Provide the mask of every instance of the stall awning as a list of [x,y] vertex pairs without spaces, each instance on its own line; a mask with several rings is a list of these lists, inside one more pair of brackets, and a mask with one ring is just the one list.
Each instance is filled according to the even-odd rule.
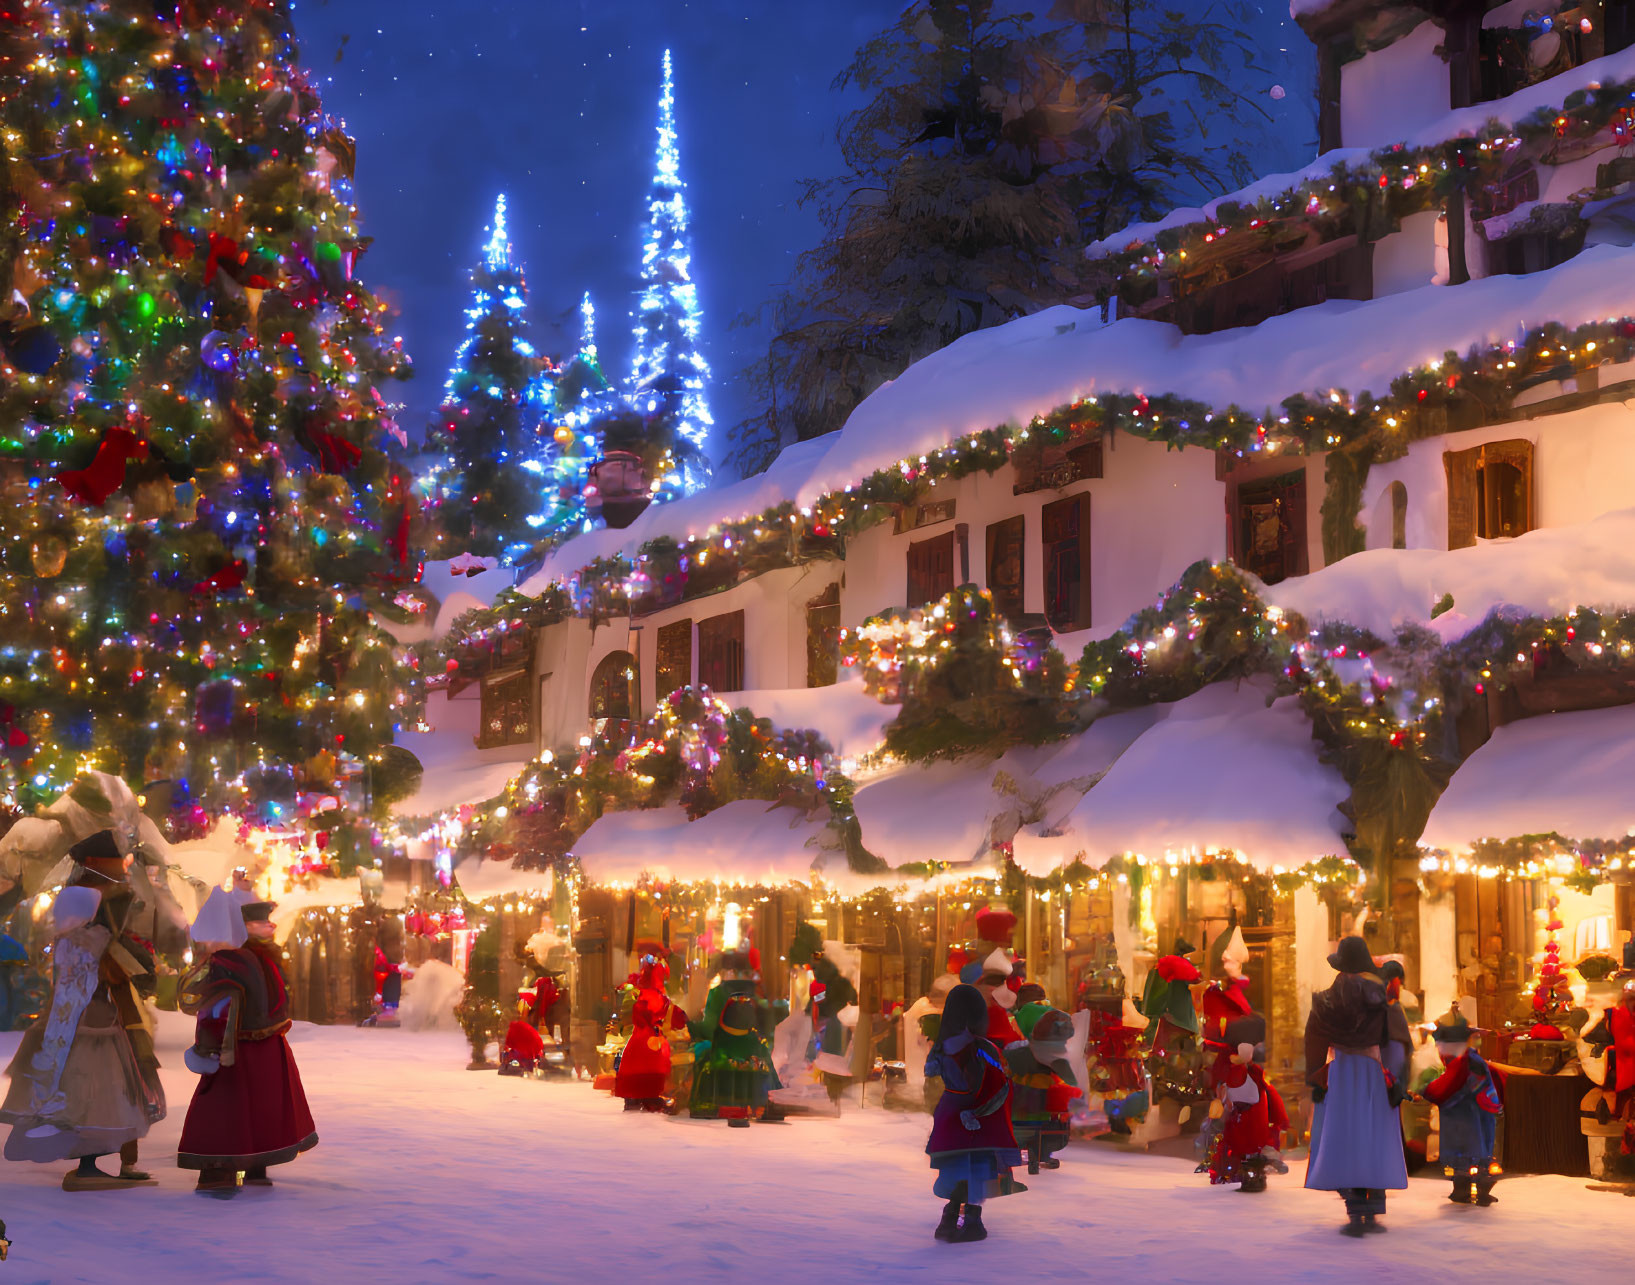
[[999,757],[903,765],[861,786],[853,798],[865,848],[894,865],[929,862],[962,863],[986,858],[994,841],[1008,839],[1023,816],[1057,821],[1141,734],[1161,718],[1163,706],[1109,715],[1073,737],[1038,747],[1018,747]]
[[1057,824],[1040,823],[1022,828],[1013,843],[1016,863],[1039,876],[1078,859],[1098,868],[1119,854],[1142,855],[1150,860],[1227,850],[1260,870],[1295,869],[1320,858],[1346,854],[1338,806],[1350,793],[1338,771],[1320,762],[1309,722],[1292,696],[1267,705],[1268,689],[1260,683],[1217,684],[1161,709],[1161,716],[1120,754],[1090,791]]
[[1468,851],[1475,841],[1551,833],[1578,840],[1613,840],[1635,833],[1635,704],[1611,708],[1534,717],[1501,727],[1458,769],[1432,812],[1421,840],[1421,846],[1455,852]]
[[814,863],[831,862],[844,865],[843,853],[819,849],[826,832],[826,816],[811,819],[791,809],[750,799],[731,802],[692,822],[677,803],[647,810],[611,812],[598,819],[573,846],[585,878],[590,883],[632,883],[645,874],[657,879],[689,882],[712,881],[745,885],[775,885],[812,881]]

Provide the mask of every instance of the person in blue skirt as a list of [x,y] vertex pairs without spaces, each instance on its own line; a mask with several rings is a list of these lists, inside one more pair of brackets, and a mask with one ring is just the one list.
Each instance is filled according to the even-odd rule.
[[1407,1174],[1398,1111],[1405,1089],[1386,1068],[1381,1052],[1390,1041],[1387,985],[1375,970],[1375,961],[1363,937],[1344,937],[1327,962],[1340,974],[1329,988],[1314,995],[1305,1034],[1307,1077],[1316,1106],[1306,1188],[1339,1192],[1345,1200],[1348,1220],[1341,1232],[1354,1237],[1387,1230],[1377,1219],[1385,1213],[1386,1191],[1407,1189]]

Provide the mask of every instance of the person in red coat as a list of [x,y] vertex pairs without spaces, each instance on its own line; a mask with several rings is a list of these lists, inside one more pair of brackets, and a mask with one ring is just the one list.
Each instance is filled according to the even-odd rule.
[[506,1076],[520,1076],[533,1074],[544,1051],[545,1041],[532,1022],[534,991],[525,987],[519,994],[517,1011],[507,1030],[501,1052],[499,1074]]
[[1209,1172],[1212,1185],[1239,1182],[1241,1192],[1260,1192],[1266,1190],[1266,1169],[1287,1173],[1287,1167],[1279,1156],[1283,1135],[1289,1122],[1281,1095],[1266,1079],[1262,1064],[1265,1054],[1265,1019],[1254,1013],[1227,1022],[1221,1037],[1234,1049],[1216,1073],[1215,1086],[1224,1123],[1210,1155]]
[[198,1191],[223,1198],[236,1194],[240,1172],[248,1185],[271,1185],[267,1168],[290,1161],[319,1141],[286,1033],[290,1025],[287,983],[271,917],[273,902],[240,903],[219,889],[211,894],[194,928],[194,938],[221,945],[184,979],[178,1001],[182,1011],[196,1018],[195,1043],[184,1055],[187,1067],[200,1075],[179,1142],[178,1166],[199,1171]]
[[672,1058],[668,1035],[671,1030],[683,1030],[686,1026],[685,1012],[670,1000],[664,989],[670,971],[658,948],[643,952],[640,970],[632,982],[637,991],[631,1014],[632,1033],[619,1058],[613,1089],[614,1096],[624,1099],[626,1110],[664,1111],[667,1107],[667,1090]]
[[986,1197],[1024,1189],[1010,1180],[1010,1169],[1023,1162],[1010,1121],[1010,1085],[1004,1054],[983,1036],[988,1020],[987,1003],[976,987],[961,983],[950,992],[944,1006],[937,1039],[926,1065],[926,1078],[940,1077],[944,1090],[933,1111],[933,1126],[926,1150],[937,1176],[932,1190],[947,1202],[934,1236],[941,1241],[964,1242],[986,1239],[980,1210]]

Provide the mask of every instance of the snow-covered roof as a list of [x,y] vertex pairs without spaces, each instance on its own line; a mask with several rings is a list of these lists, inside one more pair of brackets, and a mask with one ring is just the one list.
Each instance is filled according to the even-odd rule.
[[[1539,617],[1563,616],[1579,606],[1599,610],[1623,609],[1635,602],[1635,507],[1610,513],[1577,525],[1539,529],[1516,538],[1481,542],[1477,546],[1455,550],[1368,550],[1305,576],[1290,578],[1264,590],[1268,603],[1304,615],[1310,623],[1345,622],[1390,639],[1397,627],[1408,624],[1426,625],[1447,642],[1455,641],[1481,623],[1494,608],[1511,607]],[[1432,608],[1445,595],[1452,595],[1452,608],[1432,619]]]
[[894,866],[926,862],[965,863],[986,855],[990,849],[993,819],[1009,805],[993,788],[998,766],[996,758],[901,765],[857,788],[852,801],[867,850]]
[[1456,852],[1468,850],[1474,841],[1555,832],[1569,839],[1600,840],[1635,835],[1635,706],[1625,706],[1535,717],[1503,726],[1458,769],[1433,810],[1420,841],[1424,847]]
[[1213,685],[1183,700],[1163,707],[1153,726],[1138,737],[1059,824],[1027,826],[1014,837],[1014,859],[1023,870],[1041,876],[1078,858],[1098,868],[1122,853],[1155,859],[1226,849],[1260,870],[1295,869],[1321,857],[1346,854],[1338,805],[1349,797],[1350,790],[1337,770],[1320,762],[1310,725],[1293,696],[1267,705],[1268,688],[1260,682]]
[[838,434],[831,434],[786,447],[766,471],[723,486],[709,488],[669,503],[649,506],[627,529],[601,528],[572,538],[549,555],[538,572],[523,582],[519,591],[536,597],[553,583],[564,580],[599,559],[629,555],[643,544],[665,536],[680,541],[705,534],[713,524],[755,516],[793,497],[813,464],[824,454]]
[[1174,325],[1132,317],[1103,325],[1099,309],[1082,310],[1063,305],[965,336],[916,363],[862,401],[839,432],[786,451],[772,472],[736,486],[700,492],[674,505],[657,506],[625,532],[599,531],[565,545],[523,589],[534,594],[603,555],[632,552],[659,532],[703,535],[712,521],[733,520],[779,502],[811,504],[903,459],[916,459],[985,429],[1022,423],[1098,393],[1176,394],[1222,408],[1234,404],[1258,412],[1298,393],[1385,391],[1399,375],[1478,345],[1507,342],[1548,321],[1572,326],[1629,314],[1635,294],[1635,248],[1599,245],[1552,269],[1524,276],[1495,276],[1454,287],[1427,286],[1368,301],[1333,300],[1268,319],[1257,326],[1186,336]]
[[[1600,58],[1499,99],[1453,110],[1431,120],[1398,142],[1412,148],[1426,147],[1462,137],[1476,137],[1492,122],[1509,129],[1541,109],[1557,109],[1575,92],[1613,82],[1635,79],[1635,46]],[[1118,253],[1133,244],[1148,243],[1163,230],[1213,220],[1222,204],[1248,206],[1327,178],[1336,165],[1362,165],[1386,152],[1387,148],[1352,147],[1331,149],[1300,170],[1265,176],[1243,188],[1196,207],[1181,207],[1156,220],[1131,225],[1086,247],[1086,257],[1096,258]],[[1328,7],[1334,0],[1295,0],[1292,7],[1309,3],[1311,13]]]
[[420,586],[437,599],[439,606],[434,617],[420,616],[405,625],[383,620],[383,625],[399,643],[407,645],[444,638],[460,616],[471,610],[490,607],[502,591],[515,586],[515,574],[509,569],[499,568],[496,560],[463,555],[456,560],[427,563],[422,572]]
[[693,822],[678,803],[648,810],[607,812],[582,835],[572,848],[588,883],[635,882],[643,873],[662,880],[695,881],[711,880],[742,885],[811,882],[814,864],[826,859],[844,865],[842,854],[820,850],[827,818],[810,819],[794,811],[751,799],[728,803]]
[[482,709],[477,690],[474,686],[452,701],[441,691],[432,693],[427,699],[426,722],[433,730],[421,733],[404,728],[396,736],[393,743],[414,753],[424,768],[420,786],[414,795],[393,807],[402,816],[428,816],[466,804],[479,803],[497,795],[533,755],[533,745],[525,744],[481,751],[474,746]]
[[898,707],[885,705],[869,695],[855,670],[845,670],[840,682],[823,688],[765,689],[721,694],[721,699],[734,708],[747,707],[755,716],[768,719],[779,730],[811,730],[821,734],[839,758],[856,757],[878,749],[883,740],[885,728],[898,714]]
[[1386,391],[1397,376],[1476,345],[1516,340],[1529,328],[1555,321],[1571,326],[1629,314],[1635,294],[1635,249],[1599,245],[1548,271],[1522,276],[1494,276],[1455,287],[1427,286],[1369,301],[1334,300],[1271,318],[1255,326],[1189,336],[1167,323],[1131,318],[1103,326],[1098,312],[1060,306],[964,337],[915,364],[862,402],[798,494],[801,503],[843,488],[889,463],[938,450],[971,433],[1003,424],[1019,424],[1100,392],[1171,393],[1221,407],[1267,408],[1296,393],[1319,393],[1332,389]]
[[477,901],[517,894],[548,896],[552,890],[554,877],[551,871],[517,869],[509,860],[490,860],[477,856],[462,862],[455,868],[454,874],[460,888],[467,897]]

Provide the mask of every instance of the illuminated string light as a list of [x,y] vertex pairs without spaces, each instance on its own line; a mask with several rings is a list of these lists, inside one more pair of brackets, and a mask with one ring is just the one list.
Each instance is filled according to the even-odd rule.
[[700,350],[701,309],[692,275],[692,247],[680,165],[671,55],[667,49],[663,57],[656,162],[648,203],[648,222],[642,248],[642,283],[634,327],[635,354],[630,393],[631,403],[644,414],[666,414],[674,417],[677,436],[693,448],[689,458],[681,462],[673,480],[666,478],[655,496],[660,500],[697,490],[709,480],[706,448],[713,424],[707,392],[710,370]]

